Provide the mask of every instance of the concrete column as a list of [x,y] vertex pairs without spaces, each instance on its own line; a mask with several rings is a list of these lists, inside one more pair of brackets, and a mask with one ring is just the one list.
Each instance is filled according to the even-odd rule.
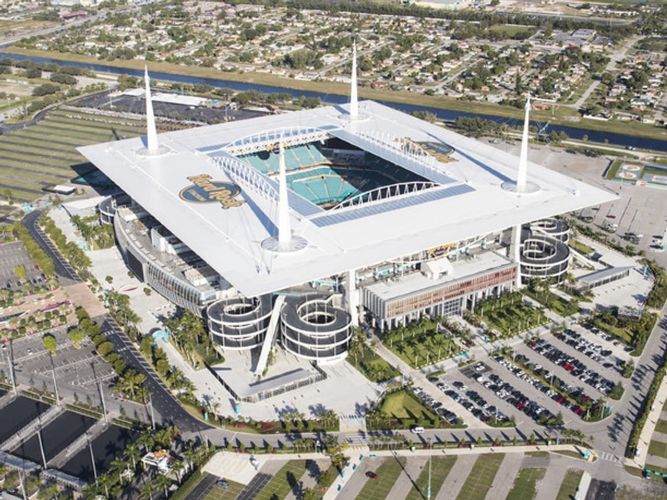
[[352,326],[359,326],[359,314],[358,310],[359,306],[359,292],[356,285],[356,275],[355,270],[350,270],[346,273],[347,285],[346,289],[348,309],[351,317]]
[[516,225],[512,230],[512,234],[511,253],[513,261],[517,263],[517,274],[515,284],[516,288],[519,289],[521,288],[521,274],[520,270],[521,254],[521,225]]

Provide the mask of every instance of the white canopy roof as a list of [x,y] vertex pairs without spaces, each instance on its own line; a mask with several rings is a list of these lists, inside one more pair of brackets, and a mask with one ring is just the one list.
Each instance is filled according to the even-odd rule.
[[[534,164],[529,163],[528,180],[542,187],[537,193],[518,195],[501,188],[502,183],[516,179],[518,158],[493,147],[372,101],[359,103],[359,120],[349,125],[345,106],[326,107],[160,134],[159,143],[169,151],[159,156],[145,156],[142,138],[81,147],[80,152],[244,295],[255,296],[457,241],[613,200],[614,195]],[[262,249],[261,241],[276,234],[277,208],[271,189],[275,181],[255,172],[250,165],[245,172],[226,170],[210,157],[230,142],[271,130],[295,128],[325,130],[350,142],[369,143],[371,137],[390,136],[420,142],[443,143],[455,149],[449,162],[442,163],[432,158],[421,175],[444,185],[436,188],[358,207],[323,211],[292,193],[290,199],[293,232],[308,241],[307,247],[297,252],[278,254]],[[178,194],[193,183],[188,177],[210,176],[210,180],[237,184],[242,192],[235,198],[245,202],[225,209],[220,203],[194,203],[183,199]],[[383,147],[374,144],[375,154]]]

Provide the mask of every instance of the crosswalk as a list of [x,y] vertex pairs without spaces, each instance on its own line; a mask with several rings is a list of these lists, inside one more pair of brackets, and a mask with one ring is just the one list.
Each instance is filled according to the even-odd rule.
[[616,455],[613,454],[608,452],[600,452],[598,456],[599,456],[599,459],[610,462],[620,464],[622,463],[622,459]]

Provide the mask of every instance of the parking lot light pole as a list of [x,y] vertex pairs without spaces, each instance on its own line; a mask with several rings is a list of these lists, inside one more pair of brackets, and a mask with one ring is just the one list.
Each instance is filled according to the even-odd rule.
[[58,388],[57,383],[53,358],[52,354],[50,357],[51,361],[52,374],[54,386],[56,401],[56,405],[60,405],[60,400]]
[[432,492],[431,481],[432,477],[431,473],[432,469],[432,453],[430,453],[429,456],[429,462],[428,479],[427,500],[431,499]]
[[10,378],[12,385],[14,395],[17,395],[17,390],[16,383],[14,375],[14,371],[12,358],[9,352],[7,350],[6,354],[8,365],[8,369]]

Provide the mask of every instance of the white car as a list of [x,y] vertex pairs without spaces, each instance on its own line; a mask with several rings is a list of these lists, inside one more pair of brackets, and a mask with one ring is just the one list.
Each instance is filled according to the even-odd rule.
[[410,429],[412,433],[416,434],[420,434],[424,433],[425,429],[421,426],[414,426]]

